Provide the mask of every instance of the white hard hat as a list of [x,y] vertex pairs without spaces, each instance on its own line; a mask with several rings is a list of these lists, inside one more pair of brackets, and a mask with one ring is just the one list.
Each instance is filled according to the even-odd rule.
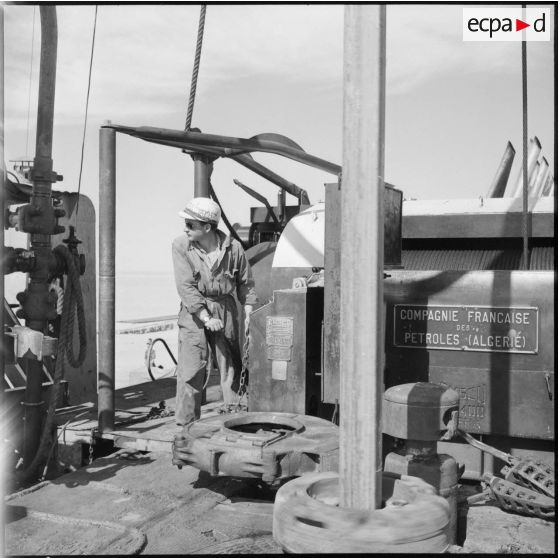
[[182,218],[187,219],[191,219],[203,222],[218,224],[221,217],[221,210],[217,203],[210,199],[205,197],[197,197],[189,201],[184,210],[178,212],[178,215]]

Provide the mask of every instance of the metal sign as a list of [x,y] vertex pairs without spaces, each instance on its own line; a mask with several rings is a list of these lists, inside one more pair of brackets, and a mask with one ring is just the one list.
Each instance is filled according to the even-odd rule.
[[294,317],[268,316],[266,319],[266,336],[267,356],[268,360],[290,361],[291,358],[294,334]]
[[447,350],[465,350],[474,351],[536,354],[538,350],[538,333],[539,309],[535,307],[448,306],[413,305],[394,305],[394,328],[393,345],[402,348],[423,348]]

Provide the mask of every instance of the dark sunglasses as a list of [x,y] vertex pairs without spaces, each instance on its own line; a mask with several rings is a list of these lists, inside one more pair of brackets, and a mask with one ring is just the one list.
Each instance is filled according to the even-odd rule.
[[[196,230],[200,228],[201,228],[201,226],[205,224],[200,221],[185,221],[185,225],[186,229],[191,230]],[[200,226],[194,226],[194,222],[195,223]]]

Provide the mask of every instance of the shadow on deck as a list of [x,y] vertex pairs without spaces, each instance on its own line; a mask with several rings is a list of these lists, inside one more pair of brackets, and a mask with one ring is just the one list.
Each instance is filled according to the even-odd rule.
[[[97,404],[91,402],[58,409],[56,415],[58,442],[63,445],[70,445],[77,442],[89,444],[92,439],[112,440],[116,448],[125,448],[146,451],[170,451],[176,428],[173,414],[168,414],[175,409],[176,377],[170,377],[117,389],[115,393],[115,429],[110,432],[98,432]],[[216,412],[221,403],[221,389],[212,374],[206,393],[206,404],[202,406],[202,417]]]

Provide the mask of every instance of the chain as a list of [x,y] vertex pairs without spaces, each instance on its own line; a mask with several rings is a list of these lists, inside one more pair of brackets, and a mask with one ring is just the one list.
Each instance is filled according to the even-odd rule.
[[88,465],[91,465],[93,461],[93,457],[94,449],[93,451],[94,439],[94,435],[95,429],[92,429],[89,444],[89,448]]
[[242,363],[242,367],[240,377],[238,395],[237,409],[242,408],[240,403],[243,395],[247,394],[246,381],[247,374],[249,361],[249,343],[250,337],[249,330],[247,330],[245,335],[245,339],[243,348]]

